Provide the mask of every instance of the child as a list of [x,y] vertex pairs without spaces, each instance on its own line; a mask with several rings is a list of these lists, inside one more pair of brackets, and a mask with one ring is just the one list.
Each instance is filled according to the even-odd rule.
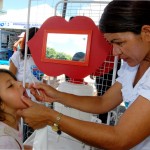
[[[26,41],[25,43],[26,37],[26,33],[23,38],[20,46],[21,48],[20,50],[15,52],[10,58],[10,61],[9,70],[16,76],[17,80],[23,82],[24,72],[25,55],[25,51]],[[29,83],[34,82],[31,80],[34,80],[36,82],[41,82],[38,80],[41,80],[43,74],[42,73],[39,76],[37,72],[40,72],[35,64],[33,59],[29,47],[27,53],[26,68],[26,77],[25,82]],[[26,124],[24,124],[23,129],[23,141],[25,141],[31,134],[34,130],[31,128]],[[29,29],[28,41],[29,40],[34,37],[34,36],[38,30],[38,29],[39,28],[33,27]],[[30,96],[33,101],[35,101],[35,98],[31,95],[29,90],[27,90],[28,95]]]
[[4,69],[0,69],[0,149],[23,149],[23,144],[22,135],[20,130],[19,121],[21,119],[16,116],[16,111],[19,109],[23,109],[27,107],[22,101],[20,96],[24,96],[28,97],[26,91],[23,87],[21,82],[17,81],[16,77],[8,70]]

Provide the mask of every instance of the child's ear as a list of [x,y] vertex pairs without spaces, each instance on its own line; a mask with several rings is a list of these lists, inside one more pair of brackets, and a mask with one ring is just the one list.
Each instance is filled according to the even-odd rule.
[[150,42],[150,25],[145,25],[143,26],[142,27],[141,32],[142,38],[148,42]]
[[5,106],[3,102],[1,102],[0,104],[0,108],[3,112],[5,107]]

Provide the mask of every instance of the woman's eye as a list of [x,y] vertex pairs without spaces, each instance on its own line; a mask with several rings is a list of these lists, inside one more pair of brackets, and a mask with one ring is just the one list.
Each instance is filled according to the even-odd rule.
[[120,46],[124,45],[123,44],[123,42],[117,42],[116,44]]
[[10,88],[14,85],[11,84],[7,87]]

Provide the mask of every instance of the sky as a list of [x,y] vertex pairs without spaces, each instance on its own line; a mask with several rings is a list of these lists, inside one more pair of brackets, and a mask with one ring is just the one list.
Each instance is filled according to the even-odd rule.
[[[28,10],[28,6],[29,0],[3,0],[3,6],[2,10],[6,11],[7,13],[3,15],[0,15],[0,27],[3,28],[8,28],[25,29],[26,27]],[[60,0],[31,0],[31,4],[30,17],[31,26],[33,26],[40,27],[43,22],[49,17],[53,16],[54,14],[54,8],[56,4]]]
[[[28,0],[3,0],[3,8],[4,10],[13,9],[19,9],[26,8],[28,5]],[[54,7],[59,1],[63,1],[61,0],[31,0],[31,4],[32,6],[36,5],[43,4],[43,3],[48,4],[52,7]],[[95,1],[93,0],[86,0],[87,1]],[[80,0],[80,1],[84,1],[84,0]],[[105,1],[109,1],[111,0],[107,0]],[[98,0],[94,0],[96,1]]]
[[28,5],[27,0],[23,0],[19,1],[15,0],[3,0],[3,10],[15,9],[19,9],[24,8]]
[[[15,9],[21,9],[29,7],[28,6],[28,0],[3,0],[3,8],[4,10]],[[31,0],[31,4],[32,6],[39,5],[44,3],[48,4],[52,7],[55,6],[53,5],[59,1],[61,0]]]
[[[50,33],[48,34],[47,43],[47,47],[55,49],[58,52],[64,52],[69,55],[73,56],[76,52],[82,52],[86,53],[87,40],[88,36],[87,34],[56,34]],[[57,40],[60,39],[62,40]]]
[[[24,29],[26,28],[24,24],[28,23],[27,22],[28,6],[29,0],[3,0],[3,10],[7,11],[7,14],[1,15],[0,16],[0,27],[3,28],[10,28]],[[50,17],[55,15],[60,16],[62,16],[63,8],[63,3],[59,3],[59,4],[56,10],[56,15],[55,12],[55,7],[57,3],[61,1],[62,0],[31,0],[31,5],[30,20],[31,26],[35,26],[40,27],[42,23],[43,24],[46,19]],[[107,4],[100,4],[100,1],[98,0],[86,0],[86,1],[89,1],[91,3],[83,3],[85,0],[81,0],[79,1],[82,3],[69,3],[67,5],[67,9],[65,19],[68,21],[71,16],[78,16],[76,15],[83,16],[87,16],[91,18],[95,23],[97,25],[98,25],[99,19],[102,13],[104,8]],[[109,1],[111,0],[107,0],[105,1]],[[24,23],[23,25],[21,24]]]

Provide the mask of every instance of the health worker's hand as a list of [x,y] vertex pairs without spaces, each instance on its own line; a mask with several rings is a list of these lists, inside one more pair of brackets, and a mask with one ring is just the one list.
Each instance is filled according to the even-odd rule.
[[26,88],[29,88],[32,95],[36,97],[35,98],[39,101],[46,102],[51,102],[49,103],[57,101],[57,97],[59,93],[59,91],[58,91],[54,88],[49,85],[42,83],[37,83],[33,84],[34,83],[27,85],[26,83]]
[[49,124],[49,125],[53,124],[50,122],[50,118],[48,117],[51,112],[51,111],[54,112],[49,108],[48,108],[41,104],[36,103],[32,101],[28,98],[23,96],[22,99],[22,100],[28,107],[26,109],[18,110],[17,113],[18,116],[23,118],[23,119],[28,125],[34,129],[42,128]]

